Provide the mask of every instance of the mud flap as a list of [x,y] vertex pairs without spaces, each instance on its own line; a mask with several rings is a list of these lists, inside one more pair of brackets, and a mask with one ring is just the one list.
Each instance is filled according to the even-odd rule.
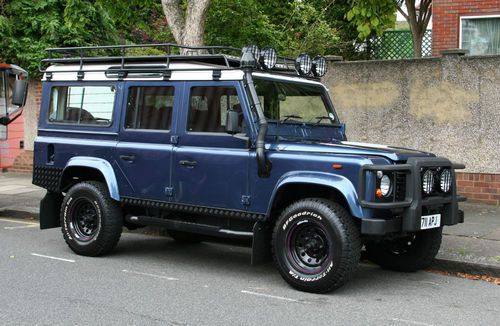
[[272,260],[271,247],[272,227],[265,223],[258,222],[254,224],[253,233],[252,249],[251,264],[256,265],[268,262]]
[[39,215],[40,229],[46,229],[58,227],[60,226],[60,213],[61,205],[63,200],[63,196],[61,193],[57,193],[48,191],[40,203],[40,213]]

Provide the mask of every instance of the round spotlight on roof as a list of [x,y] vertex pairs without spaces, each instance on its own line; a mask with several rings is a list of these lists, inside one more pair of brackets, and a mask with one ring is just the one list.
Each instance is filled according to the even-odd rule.
[[277,61],[277,54],[274,48],[265,48],[260,51],[260,55],[259,62],[265,69],[272,69],[275,65]]
[[298,56],[295,62],[295,67],[299,74],[303,75],[307,75],[311,72],[312,64],[310,56],[304,53]]
[[314,76],[319,77],[321,77],[325,75],[327,71],[327,65],[326,60],[324,57],[320,56],[317,56],[313,59],[312,64],[312,69]]
[[252,53],[256,61],[259,59],[259,55],[260,53],[259,49],[257,45],[246,45],[242,50],[242,55],[247,52]]

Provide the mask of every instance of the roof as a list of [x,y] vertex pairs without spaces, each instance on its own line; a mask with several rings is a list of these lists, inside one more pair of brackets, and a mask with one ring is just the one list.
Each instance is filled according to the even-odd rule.
[[[40,62],[40,71],[44,73],[43,80],[113,80],[117,79],[138,80],[239,80],[243,78],[243,71],[240,66],[240,57],[242,50],[237,48],[214,46],[192,47],[168,43],[164,44],[128,45],[59,48],[46,49],[48,56]],[[275,67],[264,72],[279,74],[292,75],[303,80],[309,78],[299,76],[295,69],[295,60],[278,56],[278,61]],[[149,53],[150,51],[155,55],[137,55],[137,53]],[[265,70],[255,69],[259,71]]]

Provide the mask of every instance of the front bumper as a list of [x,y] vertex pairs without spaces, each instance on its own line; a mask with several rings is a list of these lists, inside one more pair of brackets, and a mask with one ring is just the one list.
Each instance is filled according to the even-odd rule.
[[[384,210],[392,212],[392,219],[366,218],[361,220],[361,233],[369,235],[384,235],[390,233],[413,232],[421,230],[421,216],[433,212],[441,213],[441,225],[455,225],[464,221],[464,212],[458,209],[458,202],[465,201],[466,197],[458,196],[456,192],[455,169],[462,169],[466,166],[459,164],[454,164],[444,158],[414,157],[408,159],[407,164],[387,165],[366,165],[362,167],[360,178],[360,203],[362,207],[378,210]],[[373,176],[376,171],[404,173],[406,177],[404,198],[398,199],[394,196],[393,200],[388,202],[377,202],[366,191],[370,184],[373,184]],[[452,188],[449,194],[440,194],[435,196],[423,197],[421,189],[421,169],[441,167],[450,168],[452,172],[453,182]]]

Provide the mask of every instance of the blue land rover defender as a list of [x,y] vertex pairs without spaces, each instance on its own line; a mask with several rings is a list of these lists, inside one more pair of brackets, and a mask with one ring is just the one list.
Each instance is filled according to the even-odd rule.
[[[42,61],[43,89],[39,127],[34,150],[33,183],[48,190],[40,205],[40,225],[42,229],[61,227],[65,241],[75,253],[88,256],[105,255],[116,246],[124,226],[131,229],[151,225],[164,227],[175,240],[193,242],[216,238],[242,240],[252,244],[252,263],[264,261],[272,255],[282,278],[299,290],[321,293],[331,291],[346,283],[358,264],[363,246],[368,258],[385,268],[401,271],[414,271],[428,266],[439,250],[443,226],[463,223],[463,212],[457,207],[462,198],[456,195],[455,169],[464,167],[429,153],[400,148],[348,142],[343,124],[335,111],[327,89],[319,81],[327,70],[326,59],[302,54],[296,59],[278,57],[273,49],[210,47],[195,48],[170,44],[49,49],[47,58]],[[140,56],[139,47],[157,55]]]

